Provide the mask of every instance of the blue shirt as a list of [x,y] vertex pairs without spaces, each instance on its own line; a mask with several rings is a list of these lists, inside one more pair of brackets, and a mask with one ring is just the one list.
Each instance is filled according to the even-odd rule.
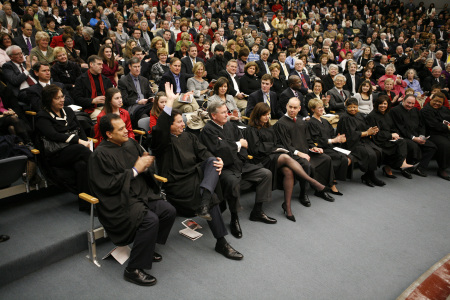
[[256,54],[252,52],[251,51],[248,57],[247,62],[256,61],[258,61],[260,58],[259,54],[256,53]]
[[176,85],[176,93],[181,93],[180,79],[180,75],[177,75],[172,72],[171,72],[175,79]]

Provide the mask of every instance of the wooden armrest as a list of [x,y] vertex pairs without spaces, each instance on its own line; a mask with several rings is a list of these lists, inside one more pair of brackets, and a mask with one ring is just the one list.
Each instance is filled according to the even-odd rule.
[[242,119],[246,120],[250,120],[250,118],[245,116],[242,116]]
[[33,149],[31,150],[32,154],[36,154],[34,155],[40,154],[40,151],[37,149]]
[[252,155],[248,155],[248,159],[253,159],[253,156]]
[[25,111],[25,114],[29,115],[34,116],[37,114],[35,111]]
[[334,111],[330,111],[330,113],[335,114],[337,113]]
[[92,204],[96,204],[99,203],[99,200],[96,198],[86,193],[80,193],[79,195],[79,199],[80,197],[81,199],[86,201]]
[[99,141],[97,139],[88,137],[88,140],[93,140],[91,141],[95,144]]
[[154,176],[156,180],[161,182],[166,183],[168,182],[168,179],[164,177],[154,174]]
[[133,133],[140,135],[145,135],[145,131],[139,130],[135,130],[137,129],[133,130]]

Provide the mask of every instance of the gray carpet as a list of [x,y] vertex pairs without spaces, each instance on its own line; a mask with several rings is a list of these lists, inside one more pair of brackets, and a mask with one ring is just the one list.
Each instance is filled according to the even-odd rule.
[[[214,241],[205,221],[201,220],[203,237],[193,242],[179,235],[182,218],[177,218],[167,245],[156,248],[165,258],[149,272],[158,278],[158,285],[151,287],[138,287],[122,280],[123,267],[111,259],[101,261],[103,268],[97,268],[85,259],[86,251],[70,257],[3,287],[0,291],[0,299],[106,299],[110,298],[149,299],[332,299],[394,299],[433,264],[450,252],[450,202],[448,182],[436,177],[432,170],[427,178],[414,177],[413,181],[400,177],[394,180],[384,179],[389,185],[381,188],[366,187],[355,180],[337,185],[345,195],[332,204],[311,195],[312,208],[305,208],[296,201],[291,205],[298,222],[294,223],[283,217],[281,208],[282,191],[274,191],[272,202],[265,206],[265,212],[278,219],[278,224],[270,225],[248,221],[248,217],[253,201],[253,193],[243,196],[244,211],[240,214],[244,237],[240,240],[228,236],[229,243],[246,256],[243,261],[229,261],[213,251]],[[109,241],[100,245],[99,256],[106,254],[113,247]],[[0,251],[17,238],[13,233],[11,241],[0,245]],[[224,216],[227,222],[230,216],[227,211]],[[0,224],[1,231],[9,229]]]

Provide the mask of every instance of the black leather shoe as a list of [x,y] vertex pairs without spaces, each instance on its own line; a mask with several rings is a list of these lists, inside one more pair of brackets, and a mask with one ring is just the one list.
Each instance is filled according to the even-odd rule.
[[124,279],[127,281],[134,283],[138,285],[146,286],[150,286],[155,285],[157,281],[156,278],[151,275],[146,273],[145,271],[141,269],[137,269],[127,270],[127,267],[124,272]]
[[406,178],[408,179],[412,179],[412,177],[411,173],[406,170],[401,170],[401,174]]
[[308,195],[304,194],[306,195],[303,195],[299,196],[299,199],[300,203],[306,207],[310,207],[311,205]]
[[414,173],[414,171],[418,169],[419,163],[417,163],[411,167],[401,169],[408,172],[409,173]]
[[422,177],[426,177],[428,176],[422,169],[418,168],[413,172],[413,173],[417,175]]
[[332,191],[328,192],[334,195],[343,196],[343,195],[344,194],[339,191],[335,192],[331,190]]
[[386,168],[384,167],[383,166],[382,171],[383,175],[388,178],[394,179],[398,177],[392,174],[388,174],[386,171]]
[[387,184],[383,181],[377,178],[376,176],[372,176],[371,179],[371,180],[373,183],[374,184],[377,186],[383,186]]
[[323,191],[317,192],[319,191],[315,191],[314,195],[325,200],[330,202],[334,202],[335,200],[334,198],[325,192]]
[[450,176],[442,174],[443,173],[439,172],[436,174],[441,178],[445,180],[450,181]]
[[370,187],[375,187],[374,183],[367,177],[363,175],[362,177],[361,175],[361,182],[365,184]]
[[153,262],[158,262],[162,261],[162,255],[158,254],[159,253],[154,252],[153,257]]
[[211,221],[212,219],[212,218],[209,213],[208,207],[209,206],[205,205],[199,208],[196,214],[198,216],[208,221]]
[[236,219],[232,219],[230,223],[230,230],[232,235],[236,238],[242,238],[242,231],[240,225],[239,220],[237,217]]
[[0,242],[4,242],[10,239],[11,238],[7,235],[0,235]]
[[277,220],[266,215],[262,210],[258,212],[257,212],[253,210],[250,215],[250,220],[253,221],[257,221],[262,222],[268,224],[273,224],[277,223]]
[[221,245],[218,243],[216,243],[215,250],[217,252],[223,255],[227,258],[235,260],[241,260],[243,259],[243,255],[232,247],[227,243]]

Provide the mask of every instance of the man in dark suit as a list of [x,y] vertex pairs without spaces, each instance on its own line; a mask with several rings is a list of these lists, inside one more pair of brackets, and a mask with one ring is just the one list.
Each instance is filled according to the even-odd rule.
[[84,26],[86,23],[87,25],[87,21],[82,15],[81,17],[80,10],[77,8],[75,8],[71,17],[70,15],[68,22],[71,27],[72,27],[75,31],[77,26]]
[[6,82],[14,95],[14,96],[18,97],[20,91],[36,83],[36,80],[33,79],[30,73],[31,67],[31,63],[29,59],[25,61],[23,53],[20,47],[16,45],[14,45],[7,48],[6,51],[7,55],[10,57],[11,61],[7,62],[2,66],[3,76]]
[[267,15],[264,15],[262,22],[259,25],[259,31],[265,34],[267,35],[265,36],[270,36],[272,31],[274,31],[275,30],[272,25],[270,21],[268,19]]
[[310,88],[311,83],[310,82],[310,77],[306,74],[306,70],[304,70],[304,67],[303,60],[299,59],[296,59],[294,65],[294,70],[292,70],[290,76],[296,75],[300,77],[302,84],[301,93],[304,95],[313,91]]
[[42,91],[45,86],[52,84],[56,85],[61,88],[63,93],[65,97],[64,101],[64,105],[67,106],[75,103],[70,96],[68,91],[65,89],[63,84],[59,82],[54,82],[51,78],[50,66],[48,63],[44,63],[36,62],[32,68],[34,74],[37,79],[38,83],[31,86],[25,90],[26,96],[24,99],[26,103],[30,105],[32,111],[40,111],[42,104],[41,100],[42,98]]
[[279,107],[277,103],[277,94],[269,89],[273,86],[273,78],[270,74],[265,74],[261,79],[261,89],[254,92],[249,96],[246,111],[245,109],[245,114],[248,118],[257,103],[262,102],[267,103],[271,108],[271,113],[270,115],[271,119],[279,119],[283,114]]
[[376,46],[378,51],[383,54],[386,55],[388,54],[391,46],[390,45],[389,41],[387,41],[386,36],[387,36],[386,33],[381,33],[380,35],[380,39],[377,39],[374,41],[375,45]]
[[0,10],[0,21],[2,25],[3,28],[7,29],[8,27],[8,18],[12,19],[11,29],[13,32],[19,28],[21,23],[21,21],[17,13],[13,12],[12,8],[10,3],[5,3],[3,6],[2,10]]
[[165,30],[163,36],[163,38],[166,44],[166,50],[167,50],[169,55],[171,55],[175,52],[176,44],[172,39],[171,37],[171,33],[174,34],[169,30]]
[[373,76],[377,81],[381,76],[385,75],[385,69],[387,65],[388,61],[388,59],[387,55],[382,55],[380,59],[379,63],[375,63],[375,67],[374,69]]
[[271,64],[268,61],[268,60],[270,54],[268,49],[263,49],[261,52],[261,59],[255,62],[257,63],[259,68],[259,73],[256,75],[261,79],[263,75],[267,74],[271,74],[269,68]]
[[118,87],[121,93],[124,107],[132,115],[140,108],[146,105],[152,93],[149,83],[148,79],[141,75],[141,62],[138,57],[133,57],[128,61],[128,65],[130,70],[129,74],[121,77],[119,81]]
[[15,43],[21,48],[24,55],[29,55],[31,49],[35,47],[36,45],[35,38],[32,34],[33,30],[32,26],[28,23],[24,23],[22,26],[22,35],[16,36],[14,39]]
[[72,94],[75,103],[83,108],[85,112],[89,114],[92,120],[96,121],[98,115],[102,110],[105,99],[106,89],[113,87],[112,83],[106,76],[102,75],[103,61],[98,55],[92,55],[86,60],[89,66],[89,70],[76,79],[74,88]]
[[432,86],[437,85],[441,86],[441,91],[447,96],[445,97],[449,97],[448,93],[449,89],[446,85],[446,79],[441,76],[442,74],[442,68],[438,66],[437,66],[432,69],[432,76],[430,76],[424,79],[422,87],[423,87],[424,92],[431,92],[432,90]]
[[142,36],[141,30],[138,28],[136,27],[130,30],[131,35],[130,38],[136,41],[137,45],[138,46],[142,47],[147,54],[150,50],[150,45],[148,45],[146,41]]
[[300,91],[302,87],[302,82],[300,77],[296,75],[289,76],[288,83],[289,87],[280,94],[278,101],[278,108],[284,115],[286,112],[286,106],[290,99],[294,97],[299,99],[301,103],[301,109],[298,116],[307,117],[308,115],[307,108],[305,104],[304,97]]
[[226,70],[219,71],[219,77],[223,77],[227,78],[228,82],[229,82],[228,93],[234,97],[236,104],[243,114],[247,106],[247,102],[244,98],[246,97],[240,90],[240,79],[236,76],[237,68],[237,62],[235,59],[231,59],[226,66]]
[[[145,61],[144,56],[145,58],[145,55],[142,48],[140,47],[135,47],[132,49],[132,53],[133,57],[137,57],[140,61],[141,62],[141,66],[140,75],[148,79],[150,78],[151,74],[151,67],[149,63]],[[130,71],[130,69],[128,64],[127,64],[124,71],[126,76]]]
[[200,62],[204,64],[204,60],[200,58],[197,58],[197,47],[193,42],[189,47],[188,54],[189,55],[181,59],[182,66],[181,71],[183,73],[189,76],[187,77],[189,78],[195,75],[192,70],[195,63]]
[[291,69],[289,65],[287,64],[286,63],[287,54],[286,51],[281,51],[278,55],[278,62],[276,62],[280,65],[281,69],[280,72],[285,78],[289,78],[290,72],[291,74]]
[[445,67],[445,65],[443,61],[442,62],[443,52],[442,50],[437,50],[435,56],[436,56],[433,63],[433,67],[438,66],[440,66],[443,70]]
[[334,81],[335,87],[331,89],[326,94],[331,96],[330,100],[329,105],[330,110],[335,112],[337,114],[343,114],[346,110],[345,106],[345,102],[349,97],[350,99],[350,92],[346,90],[343,89],[346,82],[346,78],[343,74],[338,74],[334,77]]
[[91,18],[95,17],[93,9],[93,5],[91,1],[87,2],[86,7],[81,13],[82,16],[89,22]]
[[362,81],[360,76],[356,74],[357,69],[357,65],[356,62],[351,62],[349,65],[349,73],[345,74],[346,79],[346,83],[344,87],[344,89],[350,92],[352,96],[357,93],[360,85]]

